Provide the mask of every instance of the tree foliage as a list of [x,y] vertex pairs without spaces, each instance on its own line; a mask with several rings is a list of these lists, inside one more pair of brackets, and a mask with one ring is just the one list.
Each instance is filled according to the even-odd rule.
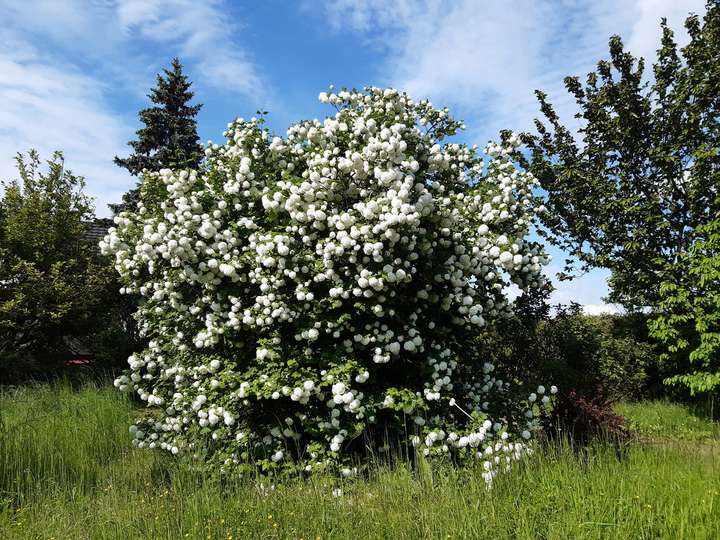
[[666,364],[665,368],[669,375],[665,383],[686,388],[693,394],[713,391],[720,388],[720,213],[715,220],[699,228],[697,239],[683,259],[688,271],[676,282],[664,282],[660,289],[661,299],[658,317],[651,324],[651,332],[667,346],[667,351],[662,358]]
[[523,295],[516,300],[513,306],[513,316],[499,322],[478,336],[479,353],[493,362],[499,371],[515,380],[552,380],[561,390],[561,397],[565,398],[573,391],[580,398],[599,403],[610,403],[622,399],[636,399],[644,394],[651,373],[650,364],[656,356],[656,350],[648,336],[647,317],[642,314],[610,315],[584,315],[579,304],[551,306],[547,301],[549,294],[539,289]]
[[679,50],[665,19],[662,23],[662,40],[651,78],[645,72],[645,62],[625,51],[621,39],[615,35],[609,41],[610,59],[599,61],[596,71],[589,73],[583,84],[578,77],[566,77],[565,86],[579,107],[577,140],[572,128],[564,125],[543,91],[536,91],[545,120],[536,120],[537,134],[524,134],[522,138],[531,151],[530,168],[547,194],[548,212],[543,215],[546,236],[571,255],[565,272],[572,273],[578,260],[582,270],[600,266],[611,270],[609,301],[620,303],[630,310],[659,305],[661,282],[679,282],[686,269],[684,255],[698,238],[698,230],[712,220],[718,209],[718,188],[720,176],[720,2],[710,0],[704,20],[693,14],[684,23],[691,37],[688,45]]
[[57,151],[47,163],[47,171],[43,170],[39,155],[34,150],[16,157],[19,179],[3,183],[4,195],[0,203],[0,371],[8,377],[20,372],[57,366],[77,353],[78,347],[107,345],[107,353],[115,358],[124,352],[120,344],[126,341],[119,330],[110,342],[107,334],[117,327],[113,302],[116,298],[117,283],[107,262],[100,257],[98,248],[87,241],[88,224],[94,218],[92,202],[84,192],[85,180],[66,169],[62,154]]
[[[152,89],[148,95],[154,106],[142,110],[137,114],[144,126],[136,132],[138,138],[128,143],[134,152],[126,158],[115,157],[115,163],[129,171],[133,175],[138,176],[146,170],[156,172],[165,167],[174,166],[196,167],[204,155],[197,131],[196,115],[203,105],[188,105],[194,94],[190,89],[192,84],[183,72],[181,62],[175,57],[171,64],[171,69],[163,69],[164,75],[158,74],[156,87]],[[112,206],[115,212],[136,209],[139,195],[139,186],[124,195],[122,204]]]

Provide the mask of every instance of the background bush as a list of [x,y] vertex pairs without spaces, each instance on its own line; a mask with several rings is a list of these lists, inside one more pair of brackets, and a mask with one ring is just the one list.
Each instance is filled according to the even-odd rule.
[[84,193],[84,179],[67,170],[62,154],[56,152],[47,163],[47,171],[43,171],[39,155],[32,150],[27,156],[17,155],[19,179],[4,183],[4,195],[0,203],[0,382],[9,382],[29,377],[47,377],[61,371],[67,361],[89,352],[94,358],[96,367],[112,369],[124,361],[132,346],[132,336],[127,333],[125,302],[118,293],[118,282],[107,259],[101,256],[97,245],[88,238],[88,226],[94,219],[93,203]]
[[554,381],[563,395],[573,391],[585,398],[603,401],[616,401],[620,399],[637,399],[650,392],[657,379],[653,366],[656,356],[656,347],[647,336],[646,316],[640,315],[584,315],[580,305],[547,307],[540,310],[527,309],[528,299],[520,298],[514,317],[495,326],[479,338],[479,346],[485,355],[492,358],[502,372],[520,380],[535,378]]

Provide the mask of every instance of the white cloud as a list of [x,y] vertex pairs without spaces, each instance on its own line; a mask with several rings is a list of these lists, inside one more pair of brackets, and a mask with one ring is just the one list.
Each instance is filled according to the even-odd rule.
[[667,0],[612,0],[601,2],[566,0],[551,3],[522,0],[512,3],[493,1],[461,0],[453,2],[427,0],[387,2],[383,0],[334,0],[326,4],[326,14],[331,26],[338,31],[353,30],[386,52],[386,60],[382,68],[387,74],[385,82],[407,91],[417,97],[429,97],[444,104],[456,106],[474,128],[472,133],[481,143],[496,136],[501,127],[519,130],[529,129],[538,110],[533,90],[539,88],[547,91],[563,118],[572,119],[573,105],[562,85],[563,76],[573,74],[584,75],[600,59],[607,56],[607,40],[612,33],[620,33],[634,52],[653,55],[658,43],[660,17],[667,14],[671,26],[679,30],[688,11],[702,11],[702,0],[675,2]]
[[90,2],[83,0],[35,0],[31,2],[6,2],[0,0],[4,18],[9,23],[6,27],[26,36],[31,33],[37,36],[44,42],[49,42],[84,59],[90,58],[103,63],[101,67],[116,76],[125,76],[134,81],[139,78],[128,71],[133,68],[139,72],[142,64],[131,52],[137,44],[153,42],[173,47],[183,59],[192,64],[204,78],[206,84],[256,98],[263,91],[264,81],[259,70],[239,44],[237,38],[240,34],[240,23],[229,15],[230,2],[219,0],[111,0]]
[[63,150],[69,168],[88,179],[88,193],[97,198],[97,210],[100,215],[108,215],[107,202],[118,202],[123,193],[135,184],[135,179],[112,162],[114,155],[127,155],[126,141],[132,138],[136,122],[134,115],[121,114],[111,103],[127,94],[144,96],[149,86],[147,61],[142,52],[150,44],[158,44],[179,53],[190,67],[199,75],[205,85],[256,97],[263,87],[262,77],[234,40],[238,25],[226,15],[226,6],[216,0],[126,0],[91,2],[79,0],[39,0],[31,2],[8,2],[0,0],[4,21],[0,33],[0,179],[15,178],[14,154],[34,147],[46,158],[55,149]]
[[239,92],[255,98],[261,97],[265,86],[257,68],[247,57],[246,53],[236,44],[237,24],[228,17],[226,7],[218,0],[208,0],[201,2],[194,0],[118,0],[117,5],[118,22],[129,37],[137,33],[147,40],[179,45],[181,58],[195,63],[205,83],[225,90]]
[[60,69],[46,62],[27,45],[19,53],[6,51],[0,44],[0,102],[0,179],[16,178],[13,157],[17,152],[35,148],[47,159],[55,149],[63,149],[69,169],[88,178],[90,193],[97,197],[97,207],[100,214],[107,214],[106,203],[117,200],[134,182],[128,174],[114,165],[111,160],[116,153],[121,152],[131,131],[127,125],[109,110],[104,100],[104,88],[99,82],[70,67]]
[[636,0],[638,15],[632,26],[627,44],[631,51],[646,58],[654,58],[659,45],[662,33],[659,24],[661,17],[667,18],[668,24],[675,32],[675,36],[679,45],[683,46],[690,40],[683,26],[685,20],[689,13],[704,14],[705,8],[703,0]]
[[609,304],[587,304],[583,306],[583,313],[587,315],[617,314],[622,313],[622,309],[618,306]]
[[52,43],[85,55],[103,54],[114,48],[121,36],[119,26],[110,23],[114,17],[112,4],[108,2],[91,2],[80,0],[40,0],[26,1],[0,0],[5,27],[25,36],[32,34],[42,43]]

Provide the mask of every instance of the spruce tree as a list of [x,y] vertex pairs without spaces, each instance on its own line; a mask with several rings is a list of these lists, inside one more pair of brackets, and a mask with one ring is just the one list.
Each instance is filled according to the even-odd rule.
[[[197,166],[202,158],[202,149],[197,132],[196,116],[202,105],[188,105],[194,94],[190,91],[191,83],[183,72],[179,58],[173,58],[170,70],[164,69],[164,74],[157,74],[157,84],[148,95],[154,106],[142,110],[137,114],[144,126],[136,132],[138,138],[128,143],[134,151],[128,158],[115,157],[114,162],[136,176],[140,175],[144,170],[157,171],[168,166],[192,167]],[[136,211],[139,195],[140,183],[138,186],[124,195],[122,203],[110,206],[114,213],[125,210]]]

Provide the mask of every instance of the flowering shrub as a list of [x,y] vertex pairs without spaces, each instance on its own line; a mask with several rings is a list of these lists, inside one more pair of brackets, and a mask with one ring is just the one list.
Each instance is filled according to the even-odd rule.
[[350,464],[359,451],[388,449],[388,445],[410,444],[426,455],[452,454],[458,458],[482,458],[488,479],[527,450],[526,442],[538,427],[537,406],[550,401],[543,387],[521,400],[468,345],[487,322],[510,314],[504,288],[512,282],[525,289],[542,285],[541,265],[547,260],[541,247],[525,238],[539,208],[532,194],[536,179],[516,167],[508,156],[518,142],[512,137],[508,147],[489,144],[487,165],[471,147],[443,141],[464,126],[443,111],[391,89],[368,88],[365,92],[320,93],[320,101],[334,105],[337,114],[323,121],[306,121],[289,127],[286,138],[272,137],[257,118],[229,123],[225,145],[209,144],[201,170],[166,170],[146,175],[139,212],[121,214],[100,247],[116,257],[116,267],[125,283],[123,292],[143,297],[138,316],[150,345],[129,358],[130,371],[115,381],[120,390],[134,392],[159,414],[141,419],[131,428],[137,446],[189,453],[221,471],[242,473],[252,466],[268,469],[338,469],[347,475],[355,473]]

